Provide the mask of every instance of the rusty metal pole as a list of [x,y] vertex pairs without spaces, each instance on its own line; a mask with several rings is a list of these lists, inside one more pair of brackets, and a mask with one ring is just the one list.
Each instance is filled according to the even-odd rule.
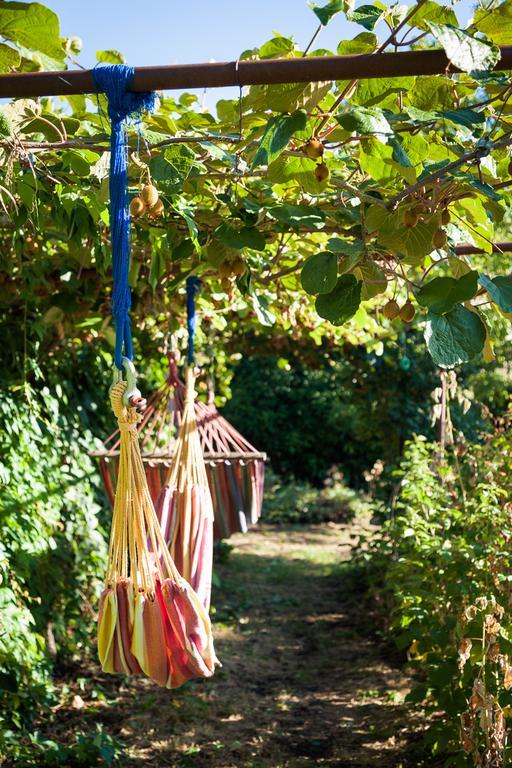
[[[444,50],[427,50],[335,56],[205,63],[151,67],[136,67],[133,85],[133,91],[178,89],[313,82],[441,74],[447,71],[457,71],[450,63]],[[67,70],[54,72],[9,73],[0,76],[0,98],[6,98],[83,94],[95,93],[95,87],[91,70]],[[512,46],[503,46],[495,70],[512,70]]]

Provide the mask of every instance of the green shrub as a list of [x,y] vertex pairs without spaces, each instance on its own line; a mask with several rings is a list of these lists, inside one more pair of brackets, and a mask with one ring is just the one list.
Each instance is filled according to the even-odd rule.
[[0,753],[11,748],[13,736],[6,738],[4,734],[29,728],[35,714],[51,702],[53,695],[51,669],[54,664],[84,654],[93,642],[94,614],[106,552],[105,538],[98,526],[99,507],[96,503],[91,479],[95,477],[95,469],[87,454],[92,444],[92,436],[83,430],[76,408],[59,386],[52,393],[46,386],[38,392],[27,388],[0,393],[0,608],[2,619],[0,638]]
[[512,577],[511,572],[512,508],[510,504],[512,438],[499,434],[490,444],[450,452],[442,461],[438,454],[439,447],[418,438],[407,446],[400,471],[401,487],[395,506],[378,539],[358,555],[367,563],[371,587],[399,647],[407,651],[409,667],[416,672],[417,684],[408,698],[412,702],[423,702],[431,716],[442,712],[444,717],[434,717],[427,739],[434,753],[446,752],[450,756],[446,764],[455,766],[502,765],[505,753],[504,738],[504,717],[508,717],[512,706]]
[[266,469],[265,490],[263,513],[263,522],[274,523],[316,523],[328,521],[347,521],[366,508],[366,504],[360,493],[346,486],[339,475],[333,474],[327,478],[323,488],[319,489],[304,481],[282,479],[270,469]]

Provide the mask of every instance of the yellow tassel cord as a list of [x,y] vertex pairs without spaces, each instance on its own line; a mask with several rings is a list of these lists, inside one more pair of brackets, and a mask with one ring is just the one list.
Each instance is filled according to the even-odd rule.
[[207,612],[198,596],[178,571],[166,546],[149,492],[140,452],[137,430],[139,416],[134,408],[125,407],[121,401],[127,383],[119,382],[111,388],[111,403],[120,427],[120,461],[111,532],[105,588],[101,596],[98,623],[98,654],[104,672],[131,674],[143,673],[162,686],[173,688],[194,677],[210,677],[218,663],[214,652],[211,625]]
[[177,440],[176,449],[166,480],[156,504],[157,513],[172,558],[182,576],[190,583],[208,610],[210,601],[212,570],[214,512],[197,425],[194,405],[196,392],[194,388],[195,380],[192,366],[186,370],[186,389],[182,420]]

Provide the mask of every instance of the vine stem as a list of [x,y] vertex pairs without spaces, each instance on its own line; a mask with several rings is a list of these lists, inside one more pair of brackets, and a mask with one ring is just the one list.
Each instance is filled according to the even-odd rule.
[[[428,0],[417,0],[416,4],[406,16],[392,32],[390,36],[379,46],[375,52],[377,54],[383,52],[388,45],[396,42],[396,36],[401,29],[407,24],[420,8]],[[329,117],[324,117],[315,130],[314,135],[319,136],[320,132],[331,118],[333,113],[359,81],[356,79],[350,81],[337,98],[331,108]],[[331,133],[334,128],[330,128],[320,137],[323,139]]]
[[493,143],[490,148],[479,147],[463,155],[459,158],[414,184],[407,187],[386,203],[386,207],[393,212],[401,200],[426,186],[426,185],[443,177],[444,175],[466,163],[476,160],[490,153],[491,149],[498,149],[512,144],[512,138],[509,138]]

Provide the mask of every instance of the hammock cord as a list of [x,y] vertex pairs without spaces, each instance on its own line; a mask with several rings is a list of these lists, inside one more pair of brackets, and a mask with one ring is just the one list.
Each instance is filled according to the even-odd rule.
[[150,92],[133,93],[129,89],[134,76],[134,68],[124,65],[105,65],[92,70],[97,92],[104,92],[108,100],[108,114],[111,121],[111,150],[109,186],[110,194],[110,218],[113,280],[112,309],[116,329],[115,364],[120,371],[123,367],[122,362],[123,355],[132,361],[133,355],[129,312],[131,305],[131,294],[128,281],[130,254],[129,232],[130,228],[130,218],[128,202],[128,159],[126,121],[129,116],[140,116],[143,111],[152,111],[155,106],[155,94]]
[[195,295],[199,288],[200,282],[198,278],[194,276],[188,276],[186,283],[187,311],[188,347],[188,355],[187,357],[189,366],[193,365],[195,360],[194,339],[196,323]]

